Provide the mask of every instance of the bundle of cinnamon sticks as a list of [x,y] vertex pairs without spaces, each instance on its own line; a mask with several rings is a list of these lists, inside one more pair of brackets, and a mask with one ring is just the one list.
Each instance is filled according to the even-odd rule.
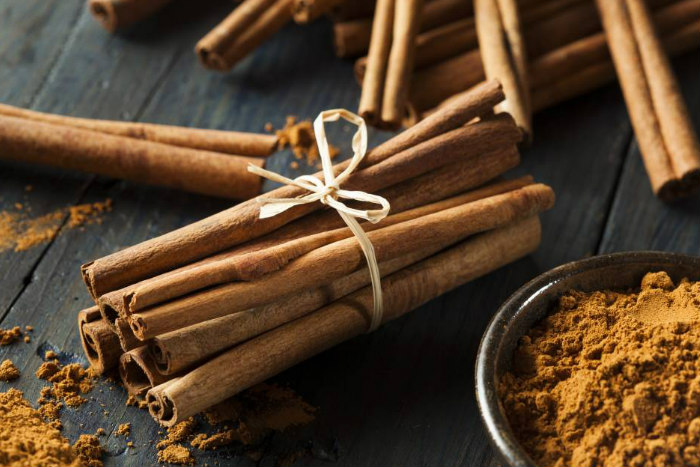
[[275,135],[203,129],[145,123],[86,119],[43,113],[6,105],[0,104],[0,158],[47,165],[184,190],[207,195],[238,199],[248,199],[257,195],[262,187],[259,177],[249,173],[247,167],[249,163],[264,167],[266,157],[276,150],[278,141]]
[[[146,396],[152,416],[163,425],[172,425],[349,338],[367,331],[373,304],[373,293],[365,259],[356,239],[334,210],[322,209],[318,203],[297,206],[274,217],[259,219],[259,200],[250,200],[206,219],[84,265],[81,273],[97,306],[79,313],[79,327],[87,355],[97,370],[105,371],[118,364],[123,382],[131,393]],[[536,248],[540,240],[539,212],[550,208],[555,198],[551,189],[526,177],[507,180],[498,177],[519,163],[520,131],[510,115],[492,111],[505,98],[499,83],[487,81],[403,133],[370,150],[360,166],[342,187],[379,194],[391,202],[391,214],[379,223],[362,225],[374,248],[382,277],[384,322],[394,319],[452,288],[524,256]],[[286,186],[268,194],[274,198],[289,198],[304,194],[300,188]],[[348,163],[340,162],[333,170],[342,171]]]

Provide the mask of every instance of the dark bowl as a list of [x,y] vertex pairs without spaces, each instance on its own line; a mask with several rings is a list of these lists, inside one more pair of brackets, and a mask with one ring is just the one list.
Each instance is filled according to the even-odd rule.
[[476,394],[481,416],[492,444],[504,465],[516,467],[537,467],[520,446],[510,427],[497,393],[497,382],[502,374],[510,368],[513,353],[520,338],[537,322],[550,313],[561,295],[570,290],[591,291],[607,289],[627,289],[639,287],[642,277],[649,271],[667,271],[675,283],[685,277],[694,280],[700,280],[700,258],[686,255],[661,252],[626,252],[599,256],[572,262],[553,269],[539,276],[516,291],[501,307],[489,323],[479,347],[475,372]]

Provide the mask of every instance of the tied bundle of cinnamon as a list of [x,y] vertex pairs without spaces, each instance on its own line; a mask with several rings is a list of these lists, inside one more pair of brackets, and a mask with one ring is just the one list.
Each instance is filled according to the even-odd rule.
[[422,0],[378,0],[376,7],[372,28],[372,34],[367,63],[367,70],[362,83],[362,93],[359,106],[360,115],[375,126],[391,129],[397,129],[403,120],[414,58],[416,36],[418,32]]
[[249,173],[246,167],[250,163],[264,167],[266,157],[276,151],[277,137],[272,135],[192,128],[145,123],[101,120],[71,117],[38,112],[0,104],[0,158],[47,165],[184,190],[207,195],[238,199],[247,199],[257,195],[262,187],[259,178]]
[[230,69],[239,61],[273,35],[292,19],[292,9],[294,0],[245,0],[236,6],[232,13],[227,17],[196,44],[195,51],[202,65],[209,69],[220,71],[226,71]]
[[[551,207],[554,199],[551,189],[526,177],[506,181],[499,176],[518,164],[521,132],[508,114],[493,114],[493,108],[503,100],[502,88],[495,82],[485,82],[457,101],[385,143],[370,150],[357,166],[357,158],[334,165],[333,174],[354,166],[337,193],[367,192],[385,198],[392,207],[389,215],[375,223],[365,222],[360,225],[372,247],[380,277],[382,314],[377,315],[377,289],[358,239],[338,213],[315,202],[300,204],[271,216],[261,215],[261,200],[271,198],[296,203],[310,193],[292,184],[178,230],[84,265],[81,272],[99,311],[89,310],[81,326],[88,355],[110,359],[102,367],[119,365],[123,381],[132,394],[146,395],[151,413],[160,423],[171,425],[336,344],[367,331],[384,322],[394,319],[452,288],[524,256],[535,249],[541,240],[538,213]],[[347,207],[364,212],[370,204],[347,202]]]
[[700,143],[691,123],[687,109],[665,52],[659,35],[654,26],[650,12],[643,0],[606,0],[596,2],[603,24],[614,63],[647,172],[655,194],[665,200],[671,200],[691,193],[700,188]]

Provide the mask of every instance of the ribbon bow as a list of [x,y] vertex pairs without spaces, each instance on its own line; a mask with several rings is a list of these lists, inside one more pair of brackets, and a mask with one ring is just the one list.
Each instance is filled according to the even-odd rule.
[[[381,324],[383,313],[383,302],[379,269],[373,246],[357,219],[363,219],[373,223],[379,222],[388,215],[390,208],[389,202],[383,197],[359,191],[344,190],[339,187],[358,166],[366,154],[367,146],[367,129],[364,120],[359,116],[344,109],[335,109],[321,112],[314,122],[314,129],[322,165],[323,181],[312,175],[304,175],[291,179],[251,164],[248,167],[248,171],[273,181],[302,188],[311,193],[295,198],[261,198],[260,219],[272,217],[298,205],[312,203],[318,201],[336,210],[358,240],[368,264],[373,291],[374,307],[370,322],[369,331],[373,331]],[[341,118],[359,127],[352,138],[353,156],[347,168],[338,175],[334,175],[324,123],[337,121]],[[350,208],[338,199],[368,202],[381,206],[381,209],[363,210]]]

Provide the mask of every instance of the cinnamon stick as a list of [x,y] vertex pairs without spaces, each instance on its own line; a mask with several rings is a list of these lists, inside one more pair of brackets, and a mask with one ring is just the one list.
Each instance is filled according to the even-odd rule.
[[127,352],[144,344],[133,334],[133,332],[127,320],[118,318],[115,321],[113,329],[118,337],[121,348],[123,352]]
[[[119,315],[125,319],[132,313],[205,288],[242,279],[248,280],[279,268],[293,259],[314,249],[350,235],[339,216],[334,211],[323,211],[289,224],[258,240],[247,243],[240,248],[236,248],[101,296],[98,303],[106,321],[113,322]],[[519,161],[519,155],[515,145],[492,152],[470,157],[456,164],[452,164],[378,192],[391,202],[393,215],[376,225],[364,225],[368,229],[382,227],[420,215],[422,211],[413,208],[435,203],[485,183],[515,166]]]
[[[272,257],[274,261],[289,260],[308,251],[300,249],[300,245],[312,245],[324,236],[328,242],[336,234],[318,235],[327,231],[344,227],[344,224],[335,211],[321,211],[291,223],[269,234],[242,246],[168,272],[101,296],[98,303],[106,321],[113,322],[119,315],[126,320],[131,313],[148,307],[198,290],[245,277],[250,278],[251,271],[246,273],[245,264],[254,265],[256,274],[260,274],[259,263],[270,263],[268,257]],[[377,193],[390,201],[393,215],[414,208],[437,202],[483,184],[517,165],[519,161],[519,154],[514,144],[489,153],[484,153],[438,169],[383,190]]]
[[91,13],[107,31],[114,32],[119,29],[123,29],[152,15],[172,0],[89,0],[88,6]]
[[[599,41],[604,59],[589,65],[585,64],[586,60],[576,60],[581,55],[598,55],[599,50],[583,50],[580,55],[575,52],[572,44],[571,55],[562,55],[553,59],[557,62],[559,57],[562,69],[571,69],[568,74],[564,71],[558,80],[550,82],[547,78],[542,78],[547,84],[534,88],[532,92],[533,109],[537,111],[548,107],[590,91],[615,80],[615,70],[608,53],[603,34],[601,32]],[[700,23],[694,22],[685,25],[675,23],[672,27],[672,32],[667,32],[662,39],[665,48],[669,55],[677,55],[696,48],[700,40]],[[682,3],[693,4],[700,15],[700,4],[691,0]],[[533,64],[533,78],[539,75],[535,73],[535,64]],[[552,70],[557,66],[552,64]],[[675,19],[684,17],[680,16]]]
[[[350,58],[360,56],[368,51],[371,40],[373,20],[369,18],[360,18],[336,23],[334,27],[334,44],[337,57]],[[472,14],[472,2],[459,0],[431,0],[426,2],[421,12],[419,30],[425,32],[468,17]]]
[[219,71],[225,71],[231,68],[238,62],[279,30],[292,19],[292,0],[245,0],[222,22],[197,43],[195,50],[202,64],[207,68]]
[[422,0],[401,0],[396,3],[394,16],[392,42],[388,62],[382,98],[381,113],[381,126],[395,130],[399,128],[404,115],[412,71],[415,51],[415,39],[418,32],[419,22],[419,16]]
[[145,183],[181,189],[197,193],[239,199],[247,199],[259,193],[261,185],[260,178],[247,171],[248,162],[263,166],[261,159],[227,155],[100,133],[82,129],[0,115],[0,158],[41,164],[93,173]]
[[[611,74],[612,66],[603,33],[599,32],[563,46],[532,61],[530,67],[533,109],[538,110],[596,88],[614,79],[614,70]],[[473,51],[417,72],[412,81],[411,103],[419,117],[429,115],[433,112],[424,110],[435,106],[450,105],[451,100],[460,95],[462,89],[468,89],[483,78],[483,71],[481,67],[478,51]],[[695,24],[700,17],[700,4],[693,0],[685,0],[662,8],[654,13],[654,21],[664,33],[664,43],[670,53],[677,54],[698,47],[693,31]],[[604,57],[599,62],[596,57]]]
[[69,126],[105,133],[178,146],[230,154],[237,155],[265,157],[270,155],[276,150],[278,138],[272,135],[242,132],[204,129],[148,123],[103,120],[73,117],[40,112],[20,108],[0,103],[0,115],[4,115],[47,123]]
[[389,58],[391,49],[396,0],[378,0],[372,25],[372,39],[369,49],[366,75],[363,81],[358,113],[370,124],[377,125],[381,119],[381,108]]
[[[84,280],[91,294],[95,298],[111,291],[224,250],[267,233],[318,208],[314,204],[290,210],[273,218],[258,220],[259,206],[257,200],[251,200],[190,225],[86,264],[81,268]],[[437,133],[446,132],[478,116],[492,102],[503,97],[499,86],[488,86],[473,94],[468,93],[460,99],[436,113],[422,125],[407,130],[370,151],[365,158],[363,166],[368,167],[388,159],[400,159],[403,149],[430,140]],[[284,187],[268,193],[270,197],[296,197],[303,192],[294,188]],[[352,177],[357,181],[351,183],[356,189],[370,190],[370,181],[363,181],[359,172]],[[374,171],[372,183],[377,190],[389,185]],[[415,175],[412,170],[410,177],[392,173],[393,179],[407,179]],[[335,165],[336,170],[346,167],[345,162]]]
[[[649,13],[643,4],[621,0],[596,2],[608,40],[610,50],[647,172],[655,194],[662,199],[669,200],[682,196],[700,186],[700,146],[689,122],[687,113],[667,60],[649,18]],[[670,129],[675,124],[678,129]],[[671,140],[672,136],[680,140]]]
[[[289,296],[270,305],[225,316],[166,333],[155,337],[149,346],[159,371],[164,374],[172,374],[185,369],[225,349],[261,334],[283,324],[290,322],[326,304],[336,300],[370,283],[370,278],[367,270],[362,269],[320,288],[307,290]],[[519,179],[496,183],[470,193],[466,199],[474,200],[520,188],[534,182],[531,177],[523,177]],[[381,264],[380,271],[385,276],[436,253],[440,248],[431,245],[428,249],[417,251],[410,254]]]
[[102,374],[109,370],[117,365],[121,351],[118,338],[107,323],[103,322],[97,307],[93,307],[78,312],[78,331],[83,349],[90,365],[97,373]]
[[158,386],[170,378],[163,375],[158,372],[152,357],[146,346],[144,345],[126,352],[119,358],[119,372],[121,380],[128,393],[136,396],[140,396],[144,394],[152,387]]
[[294,0],[292,8],[294,22],[301,24],[306,24],[316,19],[322,15],[328,12],[336,6],[347,1],[345,0]]
[[[239,282],[221,286],[184,297],[131,315],[130,322],[136,336],[143,340],[186,326],[242,310],[267,304],[295,291],[325,284],[364,267],[364,257],[355,239],[349,238],[317,249],[299,258],[279,271],[268,274],[253,282]],[[445,247],[471,235],[502,226],[550,208],[553,202],[553,193],[549,187],[536,184],[503,194],[468,203],[369,232],[367,236],[373,244],[378,262],[387,261],[436,244]]]
[[[366,332],[368,324],[368,316],[372,306],[372,292],[368,287],[304,317],[282,326],[227,351],[188,373],[163,385],[155,387],[148,392],[149,412],[161,424],[170,426],[286,369],[339,343]],[[402,270],[383,279],[384,303],[384,322],[394,319],[449,290],[517,259],[534,250],[540,242],[539,220],[535,217],[506,227],[477,236],[417,264]]]
[[497,109],[510,113],[524,133],[526,139],[530,139],[532,131],[527,70],[527,59],[521,29],[520,15],[515,0],[474,0],[476,30],[479,41],[480,53],[485,74],[488,79],[495,79],[502,83],[506,97],[504,101],[498,105]]

